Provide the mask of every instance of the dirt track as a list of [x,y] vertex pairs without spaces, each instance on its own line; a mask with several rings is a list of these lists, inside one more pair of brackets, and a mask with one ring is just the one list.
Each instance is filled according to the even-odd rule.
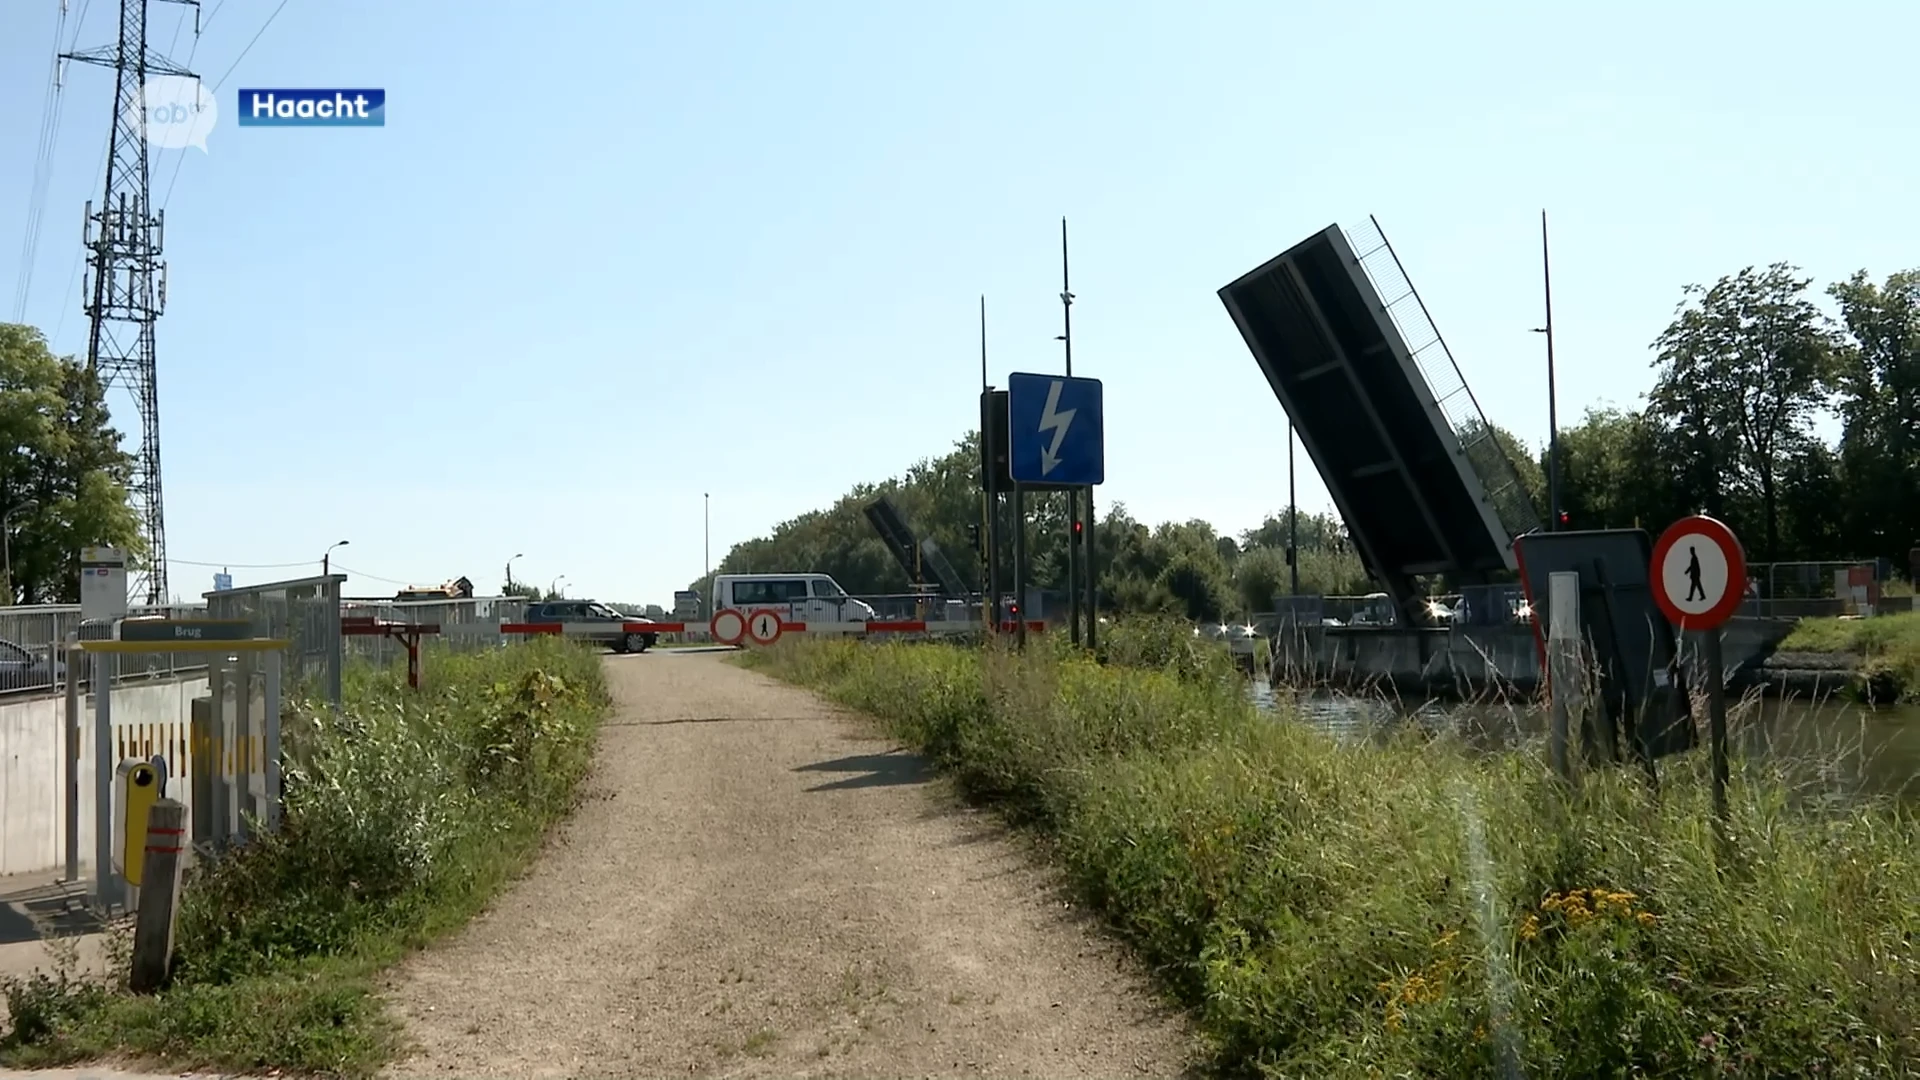
[[870,735],[868,726],[807,693],[723,663],[720,656],[655,653],[607,661],[618,708],[604,733],[588,801],[531,873],[462,934],[409,961],[396,975],[391,996],[419,1053],[394,1070],[404,1076],[1178,1076],[1187,1064],[1188,1026],[1152,997],[1117,949],[1062,899],[1052,878],[984,815],[962,809],[919,761]]

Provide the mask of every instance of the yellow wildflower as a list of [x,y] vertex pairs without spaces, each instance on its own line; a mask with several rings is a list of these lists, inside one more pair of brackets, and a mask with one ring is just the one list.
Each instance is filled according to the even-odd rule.
[[1642,926],[1651,927],[1655,925],[1658,921],[1658,917],[1650,912],[1642,911],[1637,914],[1636,919]]

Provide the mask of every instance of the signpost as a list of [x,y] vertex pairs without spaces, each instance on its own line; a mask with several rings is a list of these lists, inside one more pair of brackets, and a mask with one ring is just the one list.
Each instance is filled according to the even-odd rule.
[[1650,570],[1657,605],[1680,631],[1694,630],[1701,645],[1707,681],[1713,805],[1716,818],[1723,822],[1727,815],[1726,790],[1729,773],[1721,634],[1721,628],[1733,615],[1745,597],[1747,576],[1743,547],[1729,527],[1713,518],[1698,514],[1676,522],[1661,534],[1653,549]]
[[1104,433],[1101,380],[1014,372],[1009,376],[1008,403],[1009,471],[1015,484],[1062,487],[1095,486],[1104,482]]
[[[1008,472],[1014,485],[1016,523],[1015,596],[1020,609],[1018,632],[1022,646],[1026,635],[1025,519],[1024,492],[1030,488],[1065,490],[1076,493],[1104,482],[1104,436],[1103,385],[1099,379],[1012,372],[1008,379],[1007,406]],[[1090,583],[1093,579],[1092,558],[1085,560]],[[1087,615],[1090,625],[1096,617],[1090,601]]]

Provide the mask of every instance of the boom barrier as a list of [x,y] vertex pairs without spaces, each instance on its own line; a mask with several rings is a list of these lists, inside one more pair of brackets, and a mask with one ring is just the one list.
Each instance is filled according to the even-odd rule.
[[[859,636],[897,634],[956,635],[979,631],[981,624],[969,621],[937,620],[808,621],[793,618],[790,611],[779,609],[727,609],[721,610],[705,623],[684,621],[628,621],[615,626],[609,623],[515,622],[460,628],[476,632],[492,631],[504,635],[551,635],[571,637],[605,637],[614,633],[630,635],[705,633],[718,643],[730,646],[771,645],[788,634],[802,633]],[[1029,633],[1045,632],[1044,620],[1030,620],[1026,624]],[[1004,634],[1018,631],[1020,623],[1005,619],[999,627]]]

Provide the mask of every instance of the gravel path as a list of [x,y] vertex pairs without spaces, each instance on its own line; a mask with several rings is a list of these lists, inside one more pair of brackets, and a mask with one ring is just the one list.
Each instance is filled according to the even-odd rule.
[[415,957],[396,972],[389,993],[418,1052],[394,1070],[398,1076],[874,1076],[1178,1077],[1187,1068],[1191,1034],[1180,1014],[1156,1001],[1118,949],[1060,897],[1055,880],[988,817],[962,808],[916,758],[864,733],[869,726],[805,692],[722,662],[721,655],[653,653],[607,660],[618,709],[605,729],[587,801],[527,877],[457,937]]

